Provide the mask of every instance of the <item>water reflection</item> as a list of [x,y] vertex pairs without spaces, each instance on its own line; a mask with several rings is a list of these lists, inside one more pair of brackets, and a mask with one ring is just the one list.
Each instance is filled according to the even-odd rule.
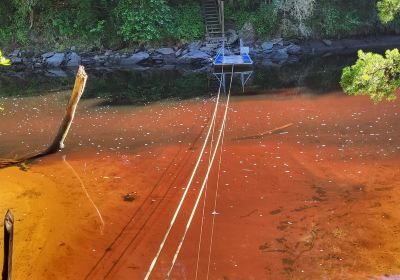
[[[101,69],[88,69],[90,78],[84,98],[102,98],[106,99],[99,105],[143,105],[158,101],[169,99],[189,99],[195,97],[207,96],[207,94],[216,92],[215,75],[206,70],[200,73],[181,70],[174,70],[166,71],[149,69],[145,70]],[[248,81],[248,75],[235,79],[233,83],[233,93],[243,93],[243,83],[247,84],[245,90],[247,94],[290,88],[303,87],[308,89],[315,93],[325,93],[339,88],[338,83],[341,73],[341,69],[354,61],[354,56],[347,57],[336,57],[308,60],[301,63],[279,67],[266,67],[258,66]],[[75,72],[71,71],[59,76],[52,75],[47,76],[40,72],[26,72],[0,75],[0,96],[4,97],[11,96],[32,96],[41,95],[45,92],[51,93],[68,89],[73,86]]]

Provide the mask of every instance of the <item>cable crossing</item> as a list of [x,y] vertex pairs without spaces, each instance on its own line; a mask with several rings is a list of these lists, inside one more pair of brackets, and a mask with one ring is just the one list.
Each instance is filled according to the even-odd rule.
[[[212,155],[210,161],[209,159],[207,170],[197,197],[184,231],[174,255],[165,279],[169,279],[184,242],[187,234],[191,225],[203,193],[206,187],[209,176],[220,144],[223,138],[226,126],[228,112],[230,101],[231,92],[234,70],[234,65],[232,65],[231,77],[229,89],[225,105],[225,109],[222,120],[217,139],[214,148],[211,140],[210,152],[212,149]],[[165,234],[144,278],[145,280],[149,279],[155,267],[167,240],[181,210],[192,184],[194,178],[197,172],[206,147],[211,135],[211,132],[215,130],[215,127],[221,93],[222,84],[226,79],[221,79],[215,106],[209,128],[195,166],[182,196],[171,220],[168,228]],[[196,273],[196,278],[198,266],[197,264]],[[221,147],[221,154],[222,152],[222,145]],[[200,251],[200,244],[199,249]],[[211,248],[210,253],[211,255]]]

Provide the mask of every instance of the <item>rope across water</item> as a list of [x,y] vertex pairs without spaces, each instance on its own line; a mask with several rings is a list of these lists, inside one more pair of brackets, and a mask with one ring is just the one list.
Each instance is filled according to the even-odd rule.
[[218,148],[220,144],[225,128],[229,106],[231,90],[232,83],[233,77],[233,72],[234,66],[232,66],[232,69],[230,85],[226,103],[225,106],[225,110],[222,122],[217,140],[214,149],[211,160],[208,167],[207,172],[204,179],[191,213],[188,221],[183,235],[176,251],[171,265],[169,270],[167,274],[167,279],[169,278],[181,249],[185,239],[188,231],[190,227],[196,211],[207,182],[217,153]]
[[[155,266],[168,238],[171,231],[181,210],[183,204],[186,198],[188,192],[199,167],[202,158],[213,128],[217,114],[218,110],[219,101],[221,92],[222,80],[221,80],[219,88],[216,102],[213,114],[209,128],[203,145],[197,161],[190,178],[186,186],[183,194],[172,218],[169,226],[166,232],[157,252],[151,263],[149,268],[146,274],[144,280],[148,280],[150,276],[153,271]],[[233,73],[233,66],[232,71]]]

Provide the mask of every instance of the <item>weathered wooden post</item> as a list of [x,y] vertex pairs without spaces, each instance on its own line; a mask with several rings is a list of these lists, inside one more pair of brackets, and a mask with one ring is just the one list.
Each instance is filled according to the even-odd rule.
[[10,210],[8,210],[5,216],[4,223],[4,258],[2,276],[2,280],[11,280],[12,264],[13,242],[14,219],[14,218]]

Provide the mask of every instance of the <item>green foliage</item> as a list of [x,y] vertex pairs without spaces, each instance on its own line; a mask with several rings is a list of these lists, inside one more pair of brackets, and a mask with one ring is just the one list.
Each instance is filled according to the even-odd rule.
[[[43,49],[64,49],[75,46],[81,49],[125,47],[129,45],[166,40],[192,40],[202,38],[205,31],[202,12],[199,0],[68,0],[61,1],[47,0],[2,0],[0,6],[0,37],[1,47],[9,46],[16,47],[33,46]],[[225,14],[227,22],[233,22],[239,30],[247,22],[252,23],[258,35],[262,39],[276,35],[283,36],[318,37],[323,36],[335,37],[379,31],[380,27],[372,19],[373,10],[377,8],[373,1],[367,0],[234,0],[225,1]],[[400,10],[400,0],[378,0],[378,10],[383,23],[392,20]],[[388,30],[394,30],[397,26],[393,24],[385,27]]]
[[377,6],[379,13],[380,20],[384,23],[387,23],[393,21],[398,13],[400,12],[400,0],[380,0],[377,4]]
[[168,24],[171,22],[171,9],[164,0],[124,0],[119,2],[115,12],[115,14],[118,19],[120,24],[117,32],[122,36],[124,41],[130,41],[142,43],[145,42],[158,40],[163,36]]
[[332,5],[333,4],[326,4],[321,8],[318,16],[314,18],[314,22],[316,22],[316,28],[320,34],[324,36],[335,37],[340,35],[344,35],[356,29],[361,27],[363,23],[358,14],[356,10],[347,9],[343,9]]
[[192,40],[201,38],[204,34],[205,29],[204,22],[202,15],[202,11],[200,5],[197,3],[180,4],[172,10],[172,22],[168,28],[169,33],[172,38],[179,39]]
[[25,44],[28,40],[28,27],[27,17],[29,9],[26,4],[15,0],[11,1],[5,1],[11,3],[1,4],[0,7],[0,42],[5,43],[15,42]]
[[230,6],[229,1],[225,9],[225,20],[234,22],[237,27],[240,28],[247,22],[255,22],[256,20],[256,15],[254,11],[248,10],[246,6],[241,6],[231,5]]
[[352,95],[369,95],[374,102],[379,102],[385,99],[392,101],[396,99],[396,91],[400,85],[400,54],[398,49],[388,50],[384,56],[372,53],[365,53],[360,50],[358,54],[358,60],[353,66],[347,67],[343,70],[341,84],[345,92]]
[[261,4],[254,19],[254,23],[257,34],[261,37],[269,37],[275,33],[277,31],[278,27],[278,12],[277,8],[273,3],[269,4],[265,3],[266,4]]
[[227,2],[225,10],[225,18],[229,21],[234,22],[237,27],[239,28],[243,27],[244,24],[249,22],[253,24],[257,33],[261,37],[266,38],[271,36],[276,33],[279,27],[277,6],[273,3],[265,3],[257,4],[256,1],[241,0],[234,2]]
[[[346,93],[354,95],[369,95],[375,103],[379,102],[385,99],[392,101],[396,99],[396,92],[400,86],[400,54],[398,49],[393,50],[387,50],[384,57],[383,55],[371,53],[365,53],[360,50],[358,54],[358,59],[353,66],[347,67],[343,70],[341,81],[342,87]],[[380,15],[380,19],[385,23],[394,20],[395,16],[400,10],[400,0],[380,0],[377,5]]]
[[11,64],[10,60],[6,58],[3,56],[1,50],[0,53],[0,65],[7,66],[11,65]]

